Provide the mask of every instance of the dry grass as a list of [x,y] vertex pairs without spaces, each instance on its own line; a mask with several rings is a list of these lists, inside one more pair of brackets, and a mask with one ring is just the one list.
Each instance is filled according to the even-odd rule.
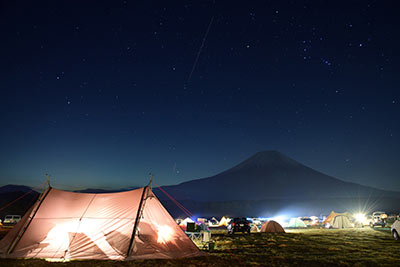
[[80,266],[84,267],[97,266],[200,266],[289,266],[295,265],[304,266],[400,266],[400,243],[392,239],[389,230],[375,230],[368,228],[361,229],[334,230],[328,229],[313,229],[291,230],[284,234],[237,234],[233,235],[221,234],[214,234],[212,238],[215,242],[215,250],[204,257],[169,260],[145,260],[124,262],[108,261],[75,261],[63,263],[49,263],[43,260],[0,260],[0,266],[49,266]]

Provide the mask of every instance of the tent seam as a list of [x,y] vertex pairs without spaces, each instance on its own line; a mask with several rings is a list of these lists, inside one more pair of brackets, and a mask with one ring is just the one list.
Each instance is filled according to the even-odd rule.
[[[86,208],[80,218],[79,221],[77,228],[74,234],[74,235],[69,243],[68,247],[64,252],[64,254],[62,258],[65,258],[65,256],[69,250],[69,249],[73,242],[76,236],[81,224],[82,219],[86,213],[92,203],[94,199],[97,195],[98,194],[94,194],[93,198],[91,200],[88,204]],[[59,249],[55,252],[57,253]]]

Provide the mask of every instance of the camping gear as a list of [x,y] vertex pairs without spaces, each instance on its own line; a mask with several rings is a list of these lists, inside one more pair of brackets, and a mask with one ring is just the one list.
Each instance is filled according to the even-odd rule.
[[208,242],[208,249],[210,252],[214,251],[215,246],[215,242]]
[[19,223],[0,241],[0,258],[49,258],[53,260],[85,259],[114,260],[131,260],[135,259],[176,258],[202,255],[200,251],[175,222],[148,186],[127,192],[94,194],[68,192],[49,187],[23,217]]
[[265,222],[262,226],[260,232],[273,233],[285,233],[285,231],[281,225],[278,222],[272,220]]
[[199,232],[201,231],[196,231],[196,224],[193,222],[187,222],[186,232]]

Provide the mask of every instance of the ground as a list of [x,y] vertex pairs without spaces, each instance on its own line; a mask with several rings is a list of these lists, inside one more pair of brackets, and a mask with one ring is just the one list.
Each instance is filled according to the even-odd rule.
[[203,266],[289,266],[293,265],[306,266],[400,266],[400,242],[396,241],[391,237],[389,228],[376,230],[369,228],[363,228],[339,230],[327,229],[309,229],[289,230],[283,234],[256,233],[228,235],[224,233],[213,234],[212,239],[215,243],[215,249],[211,252],[207,252],[207,256],[194,258],[167,260],[145,260],[124,262],[106,261],[75,261],[63,263],[50,263],[43,260],[0,260],[0,266],[49,266],[80,266],[84,267],[97,266]]

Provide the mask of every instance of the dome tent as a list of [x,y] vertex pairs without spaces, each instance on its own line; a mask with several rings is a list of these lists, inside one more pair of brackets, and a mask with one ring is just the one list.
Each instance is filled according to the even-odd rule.
[[260,232],[273,233],[285,233],[285,231],[281,225],[278,222],[272,220],[265,222],[262,226]]
[[297,218],[291,218],[289,222],[288,227],[295,228],[306,228],[307,226],[301,219]]

